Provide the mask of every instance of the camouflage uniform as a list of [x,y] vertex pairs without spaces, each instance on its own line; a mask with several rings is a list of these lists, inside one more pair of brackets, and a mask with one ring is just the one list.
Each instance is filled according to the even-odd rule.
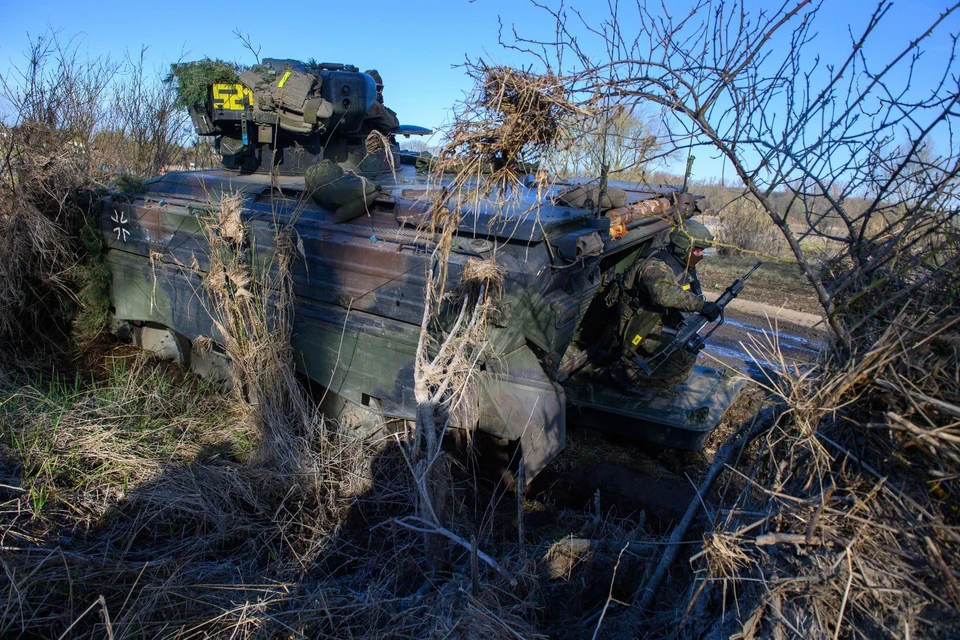
[[631,362],[630,357],[635,355],[645,360],[657,354],[673,338],[669,330],[678,328],[686,313],[701,313],[706,305],[694,265],[699,257],[691,259],[694,249],[708,246],[713,237],[700,223],[689,221],[671,232],[671,243],[667,246],[648,251],[625,276],[624,287],[634,294],[632,300],[622,306],[621,324],[624,356],[621,376],[625,384],[639,386],[664,386],[682,383],[688,378],[697,356],[684,349],[678,350],[656,367],[651,375],[645,374]]

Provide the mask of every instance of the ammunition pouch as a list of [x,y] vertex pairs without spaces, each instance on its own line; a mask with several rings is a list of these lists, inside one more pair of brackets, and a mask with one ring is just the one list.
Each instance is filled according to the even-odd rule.
[[658,339],[656,346],[645,341],[654,331],[660,322],[660,314],[650,310],[638,309],[627,323],[624,331],[623,352],[624,356],[631,357],[638,354],[642,356],[649,355],[656,351],[660,343]]
[[217,148],[218,152],[221,156],[223,166],[229,169],[244,171],[253,171],[256,167],[258,163],[256,150],[251,144],[244,144],[242,139],[224,135],[217,138]]
[[188,108],[188,112],[194,127],[198,135],[214,135],[220,131],[212,121],[209,114],[204,108],[191,104]]
[[[323,128],[322,120],[329,118],[333,113],[333,105],[319,95],[323,82],[321,76],[290,69],[286,69],[277,73],[275,80],[268,83],[257,74],[251,71],[247,71],[240,75],[240,81],[255,94],[255,110],[275,113],[279,128],[292,133],[307,134],[315,130],[318,125]],[[254,120],[261,120],[255,113]]]

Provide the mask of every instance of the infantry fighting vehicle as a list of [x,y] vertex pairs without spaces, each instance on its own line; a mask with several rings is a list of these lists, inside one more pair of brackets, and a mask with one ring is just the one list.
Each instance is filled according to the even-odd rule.
[[[202,337],[218,340],[200,285],[205,245],[200,220],[227,193],[241,193],[250,246],[268,250],[274,224],[293,220],[302,255],[293,264],[295,306],[293,345],[299,372],[328,390],[338,412],[394,419],[415,418],[413,374],[432,239],[419,230],[428,211],[430,184],[398,152],[392,136],[424,130],[402,125],[383,103],[378,74],[339,64],[306,65],[292,60],[266,60],[267,72],[241,74],[237,82],[210,85],[206,104],[190,107],[197,133],[216,137],[223,169],[173,172],[146,181],[144,193],[108,197],[100,217],[112,279],[111,297],[117,324],[132,330],[141,345],[209,373],[218,357],[191,347]],[[699,213],[696,198],[673,187],[611,183],[605,193],[580,181],[566,181],[540,196],[532,188],[504,208],[482,201],[467,205],[450,255],[449,290],[454,290],[468,259],[492,259],[506,272],[500,309],[488,329],[486,357],[479,364],[477,424],[463,425],[503,445],[521,448],[525,477],[530,480],[563,448],[567,423],[578,422],[684,450],[699,448],[741,388],[741,380],[720,370],[698,366],[686,384],[637,393],[624,391],[609,375],[619,357],[621,284],[619,278],[647,247],[662,241],[676,219]]]

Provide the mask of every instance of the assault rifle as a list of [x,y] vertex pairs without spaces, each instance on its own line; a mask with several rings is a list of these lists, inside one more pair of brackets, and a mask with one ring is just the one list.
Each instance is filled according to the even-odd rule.
[[[718,327],[724,323],[724,308],[743,291],[746,281],[763,263],[758,261],[754,267],[741,277],[733,282],[715,302],[720,310],[720,315],[718,320],[704,336],[699,333],[709,321],[698,313],[684,314],[684,318],[680,326],[676,329],[673,337],[660,351],[646,359],[635,356],[629,359],[645,374],[650,376],[663,362],[680,349],[684,349],[695,355],[703,349],[706,341]],[[665,328],[664,333],[668,334],[671,330]]]

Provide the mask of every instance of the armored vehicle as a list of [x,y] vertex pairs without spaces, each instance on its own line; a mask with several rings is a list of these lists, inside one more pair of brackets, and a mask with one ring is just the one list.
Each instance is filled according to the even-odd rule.
[[[109,196],[102,211],[101,228],[108,245],[107,262],[112,272],[111,298],[117,322],[131,328],[142,345],[208,372],[211,358],[193,347],[203,338],[218,339],[200,286],[205,242],[199,219],[227,194],[241,193],[249,247],[269,248],[274,224],[293,222],[300,254],[293,266],[294,317],[293,344],[298,370],[337,399],[333,411],[394,419],[415,419],[413,376],[432,238],[421,231],[433,185],[398,153],[393,136],[423,129],[402,126],[380,100],[378,75],[346,65],[307,65],[294,61],[268,59],[269,73],[243,74],[236,83],[210,86],[207,103],[190,108],[198,134],[217,136],[223,169],[173,172],[146,181],[142,194]],[[489,328],[484,359],[478,365],[477,424],[461,425],[503,445],[519,448],[526,479],[533,479],[564,446],[566,425],[575,421],[672,447],[697,450],[740,390],[742,380],[721,370],[698,366],[686,384],[628,392],[612,380],[609,370],[620,358],[622,275],[646,249],[662,241],[677,219],[698,213],[698,199],[674,187],[611,182],[603,191],[583,181],[564,181],[544,194],[530,188],[504,206],[481,200],[463,204],[464,214],[449,257],[449,289],[454,289],[468,260],[493,259],[505,273],[500,308]]]

